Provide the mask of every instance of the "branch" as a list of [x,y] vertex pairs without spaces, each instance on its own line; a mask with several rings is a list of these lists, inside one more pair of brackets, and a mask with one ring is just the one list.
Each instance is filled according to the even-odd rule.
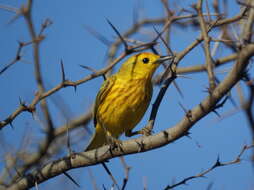
[[241,158],[244,152],[249,149],[254,148],[254,146],[253,144],[248,146],[247,145],[243,146],[243,147],[240,152],[236,157],[236,158],[231,161],[227,162],[220,162],[219,156],[216,162],[211,167],[204,171],[192,176],[186,178],[180,181],[179,182],[172,185],[169,185],[164,188],[164,190],[168,190],[172,189],[181,185],[186,185],[186,181],[187,182],[193,179],[204,177],[209,173],[215,169],[216,168],[237,164],[239,164],[241,162]]
[[[132,27],[122,34],[123,38],[127,38],[134,34],[142,28],[142,27],[152,25],[159,25],[164,24],[166,23],[168,19],[166,18],[157,18],[153,19],[145,19],[135,23]],[[218,20],[212,21],[210,24],[211,26],[218,27],[232,23],[236,22],[242,19],[244,16],[246,12],[246,9],[244,9],[241,13],[237,15],[230,18],[226,18]],[[108,62],[111,63],[115,56],[119,47],[121,44],[121,40],[116,40],[111,46],[111,47],[108,52]],[[197,17],[199,15],[195,14],[188,14],[190,15],[171,16],[170,19],[171,19],[171,23],[176,23],[183,20]]]
[[[25,107],[21,106],[20,106],[11,114],[5,119],[1,121],[0,122],[0,130],[7,125],[12,123],[13,120],[20,114],[25,111],[29,111],[30,112],[35,111],[35,106],[42,100],[62,89],[66,87],[70,87],[70,86],[75,88],[79,85],[98,77],[102,76],[107,72],[112,69],[115,65],[127,56],[128,55],[124,52],[115,59],[111,64],[106,67],[91,74],[79,80],[75,81],[66,80],[57,85],[51,89],[41,94],[37,93],[35,97],[31,103]],[[149,49],[150,47],[154,45],[154,43],[144,43],[144,44],[132,47],[132,52],[139,52],[143,50]]]
[[23,177],[18,181],[7,188],[9,190],[20,190],[29,188],[34,186],[35,182],[39,184],[40,183],[55,176],[62,174],[65,171],[75,168],[84,167],[94,165],[115,157],[142,152],[148,151],[169,144],[182,137],[188,130],[194,126],[194,124],[211,112],[216,105],[222,97],[226,95],[230,90],[242,77],[243,72],[249,64],[249,60],[254,54],[254,45],[250,44],[243,48],[240,52],[237,61],[234,65],[232,69],[222,82],[198,105],[189,111],[189,117],[185,117],[176,125],[154,135],[146,137],[141,137],[137,139],[128,140],[122,142],[121,150],[117,149],[109,151],[109,146],[104,146],[100,148],[86,152],[77,153],[49,163],[42,167],[30,173]]
[[[35,74],[35,79],[37,83],[38,88],[38,92],[37,95],[39,96],[44,93],[45,89],[43,81],[41,74],[40,63],[39,47],[41,40],[41,36],[37,36],[35,31],[34,26],[31,15],[32,9],[32,5],[33,1],[32,0],[28,0],[27,5],[22,7],[21,9],[21,13],[24,17],[26,22],[27,23],[29,32],[32,39],[33,53],[34,62]],[[26,168],[29,168],[40,161],[47,152],[54,138],[54,127],[52,119],[48,109],[48,106],[45,99],[43,100],[42,100],[40,105],[46,122],[46,135],[45,140],[43,145],[40,145],[38,152],[32,156],[31,154],[29,158],[22,166],[23,170],[17,172],[19,176],[21,174],[22,175]],[[43,30],[40,32],[43,32],[44,28]]]
[[22,55],[21,57],[21,52],[23,48],[24,47],[29,45],[33,43],[32,42],[28,42],[24,43],[25,42],[19,42],[19,45],[16,52],[15,56],[12,61],[5,66],[0,71],[0,75],[2,74],[7,70],[13,65],[17,63],[19,60],[20,62]]
[[[177,74],[188,74],[197,72],[201,72],[206,70],[206,65],[201,64],[199,65],[192,66],[186,67],[178,67],[176,71]],[[233,54],[229,55],[222,58],[220,58],[214,61],[214,67],[218,67],[225,64],[226,63],[233,61],[238,58],[236,53]]]
[[204,45],[206,61],[206,67],[208,75],[209,80],[209,84],[210,92],[211,90],[212,92],[215,87],[216,86],[214,73],[213,70],[214,65],[213,62],[212,57],[210,51],[210,38],[208,34],[208,29],[204,19],[202,11],[202,7],[203,1],[201,0],[199,0],[197,5],[196,8],[198,15],[200,25],[201,29],[202,36],[204,39]]

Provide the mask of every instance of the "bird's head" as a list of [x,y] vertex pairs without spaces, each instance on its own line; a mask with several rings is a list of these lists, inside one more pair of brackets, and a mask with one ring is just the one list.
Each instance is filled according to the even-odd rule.
[[147,52],[143,52],[145,53],[141,53],[134,55],[127,60],[127,61],[123,63],[119,71],[119,74],[124,77],[133,78],[137,78],[135,79],[142,78],[147,78],[151,79],[155,71],[159,66],[162,62],[168,60],[172,58],[171,56],[160,56],[153,53]]

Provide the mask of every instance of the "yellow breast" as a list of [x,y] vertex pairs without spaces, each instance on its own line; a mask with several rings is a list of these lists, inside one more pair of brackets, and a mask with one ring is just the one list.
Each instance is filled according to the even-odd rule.
[[151,99],[152,93],[152,86],[150,81],[143,80],[137,79],[133,79],[126,81],[121,80],[117,79],[114,85],[109,92],[105,98],[104,103],[98,107],[97,117],[101,125],[107,129],[113,136],[117,138],[123,133],[128,130],[130,130],[134,128],[142,118],[149,105]]

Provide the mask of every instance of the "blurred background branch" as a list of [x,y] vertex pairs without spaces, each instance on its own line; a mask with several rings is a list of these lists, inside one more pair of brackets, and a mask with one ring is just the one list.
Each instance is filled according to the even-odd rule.
[[[196,175],[185,178],[164,186],[165,189],[171,189],[183,185],[189,180],[205,176],[219,166],[241,163],[243,154],[248,149],[253,147],[254,137],[253,104],[254,93],[252,59],[254,53],[253,38],[254,4],[252,0],[237,1],[221,0],[195,0],[188,2],[163,0],[151,3],[148,15],[143,15],[144,7],[151,1],[136,3],[132,18],[124,16],[124,7],[116,7],[102,16],[98,10],[95,17],[87,20],[95,20],[89,24],[85,23],[85,28],[95,39],[90,43],[88,35],[76,36],[68,30],[84,24],[82,18],[76,22],[70,22],[67,29],[57,27],[62,20],[68,22],[67,18],[56,20],[63,7],[57,6],[52,13],[44,8],[39,2],[28,0],[14,5],[0,4],[0,15],[5,15],[0,21],[3,31],[10,26],[10,32],[2,33],[3,38],[9,40],[6,49],[0,59],[0,83],[3,87],[0,103],[1,112],[0,119],[1,144],[0,189],[25,189],[37,186],[43,182],[48,184],[48,180],[62,174],[74,176],[74,181],[86,181],[81,185],[97,189],[130,189],[134,189],[138,179],[131,176],[140,175],[142,164],[134,165],[150,158],[139,152],[148,152],[158,159],[147,165],[165,170],[164,179],[157,176],[149,181],[144,188],[157,180],[162,184],[168,184],[169,176],[179,177],[186,176],[185,169],[171,170],[172,174],[168,174],[165,163],[159,160],[179,155],[174,162],[168,163],[170,167],[181,166],[180,159],[190,166],[187,156],[192,147],[187,148],[191,143],[174,149],[175,153],[169,152],[187,137],[196,138],[206,144],[205,138],[211,137],[211,147],[221,147],[224,154],[239,150],[235,144],[230,148],[215,144],[222,129],[216,128],[213,136],[201,130],[211,130],[208,126],[212,111],[220,117],[220,123],[229,118],[233,121],[223,126],[243,126],[243,118],[237,119],[231,113],[222,118],[217,111],[227,112],[230,108],[227,100],[230,99],[236,114],[240,109],[244,113],[250,136],[242,137],[239,147],[244,143],[250,146],[244,146],[240,154],[230,162],[217,162],[213,165],[207,163],[208,158],[203,159],[200,155],[195,157],[197,167],[202,167],[199,162],[205,161],[204,167],[209,168]],[[85,153],[83,151],[87,141],[93,132],[89,127],[93,116],[93,102],[100,85],[98,80],[111,74],[126,57],[144,51],[150,51],[165,55],[174,55],[174,60],[170,65],[164,64],[152,81],[159,87],[155,89],[152,110],[148,111],[146,118],[140,125],[151,125],[150,132],[156,133],[149,136],[123,141],[123,149],[110,151],[107,146]],[[109,161],[113,171],[98,171],[95,167],[95,173],[89,168],[88,177],[84,179],[82,171],[71,175],[64,173],[72,169],[94,165]],[[103,53],[98,47],[93,46],[96,40],[106,45],[105,65],[94,64]],[[234,129],[230,128],[222,138],[231,145],[230,138]],[[96,22],[97,17],[103,21],[108,34],[102,30]],[[112,178],[106,182],[97,181],[96,174]],[[64,34],[63,43],[54,49],[56,43],[54,40]],[[110,12],[114,12],[119,19],[104,19]],[[68,8],[67,14],[70,18],[77,12]],[[75,46],[70,58],[64,58],[71,50],[72,42]],[[122,156],[135,153],[134,161]],[[74,69],[73,65],[81,65],[87,70]],[[110,159],[120,156],[120,164],[116,166],[116,161]],[[66,44],[61,55],[58,50],[62,44]],[[58,189],[63,188],[67,180],[66,176]],[[126,25],[121,19],[132,21],[131,25]],[[181,94],[181,103],[177,104],[176,97]],[[84,11],[82,6],[80,13],[88,14],[89,10]],[[178,140],[166,149],[161,148]],[[77,57],[84,54],[80,63]],[[83,37],[84,47],[79,46]],[[15,43],[9,44],[15,35]],[[114,34],[113,40],[106,36]],[[253,150],[250,160],[253,165]],[[162,186],[151,186],[156,190]],[[160,11],[155,11],[156,7],[160,7]],[[74,91],[70,90],[66,87],[73,87]],[[86,183],[90,179],[92,186]],[[28,118],[26,112],[33,116]],[[86,106],[80,102],[88,102]],[[139,155],[144,156],[141,161]],[[249,182],[253,189],[253,182]],[[205,95],[200,92],[207,91]],[[51,38],[56,30],[56,35]],[[76,37],[76,42],[71,41]],[[16,82],[8,84],[12,80]],[[188,153],[183,156],[182,152]],[[51,189],[49,184],[46,188]],[[0,44],[4,51],[4,46]],[[74,115],[71,110],[75,110]]]

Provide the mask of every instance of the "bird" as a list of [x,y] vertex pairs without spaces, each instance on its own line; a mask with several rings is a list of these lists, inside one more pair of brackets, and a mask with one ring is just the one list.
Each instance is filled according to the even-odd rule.
[[133,135],[132,129],[138,124],[144,115],[150,103],[153,94],[152,77],[156,70],[162,62],[171,59],[172,56],[162,56],[149,52],[142,52],[132,56],[123,63],[118,72],[117,72],[106,79],[103,83],[96,97],[93,113],[95,131],[85,150],[86,151],[98,148],[104,145],[116,142],[120,135],[124,134],[129,137]]

